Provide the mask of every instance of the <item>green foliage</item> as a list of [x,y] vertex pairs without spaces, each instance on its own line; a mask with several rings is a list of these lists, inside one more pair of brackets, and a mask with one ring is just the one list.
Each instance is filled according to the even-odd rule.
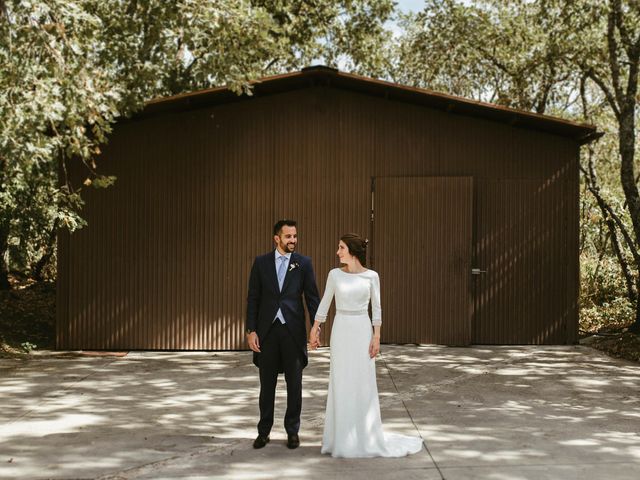
[[628,326],[634,317],[635,306],[629,300],[624,293],[625,287],[624,279],[620,271],[620,266],[613,255],[604,255],[600,257],[592,255],[581,255],[581,282],[580,303],[581,307],[580,324],[580,330],[586,332],[597,332],[602,330],[618,328]]
[[86,186],[90,185],[96,188],[106,188],[113,185],[115,182],[117,177],[113,176],[98,175],[92,180],[88,179],[84,182]]
[[[394,44],[395,58],[389,76],[401,82],[540,113],[546,113],[596,124],[606,134],[596,143],[582,150],[581,235],[583,329],[591,329],[600,324],[628,324],[634,320],[640,267],[637,254],[640,237],[640,208],[637,208],[638,158],[632,148],[639,142],[633,124],[638,117],[636,84],[638,77],[637,59],[640,51],[640,4],[635,1],[609,0],[535,0],[480,0],[463,2],[459,0],[427,0],[423,12],[400,17],[403,33]],[[601,203],[596,202],[594,191],[600,196]],[[612,232],[612,214],[617,218]]]
[[[298,69],[317,62],[376,77],[532,111],[592,122],[606,135],[583,152],[584,173],[592,166],[594,176],[581,178],[581,238],[583,329],[628,318],[631,306],[620,259],[632,266],[632,283],[637,281],[639,268],[633,252],[639,246],[629,202],[629,189],[621,187],[621,146],[633,134],[632,145],[637,146],[637,135],[629,118],[638,119],[637,96],[625,97],[625,88],[637,80],[638,70],[632,68],[640,36],[640,4],[629,0],[475,0],[427,0],[422,12],[397,17],[403,33],[396,39],[385,28],[385,22],[395,15],[393,0],[337,0],[317,2],[286,0],[52,0],[0,0],[0,254],[13,270],[28,273],[49,252],[57,226],[73,231],[83,226],[82,197],[84,188],[109,188],[117,179],[99,172],[100,146],[107,141],[114,122],[135,112],[154,97],[225,85],[238,94],[251,94],[250,81],[263,76]],[[618,259],[607,219],[591,191],[594,180],[603,201],[620,221],[616,231],[621,255]],[[86,172],[79,185],[72,183],[65,173],[70,162],[80,162]],[[623,228],[632,233],[631,244],[622,239]],[[623,15],[611,15],[619,5]],[[636,154],[633,170],[639,168]]]
[[29,342],[23,342],[22,344],[21,342],[21,347],[25,353],[29,353],[35,349],[37,349],[37,345],[33,344]]
[[581,308],[580,315],[580,330],[585,333],[595,333],[622,329],[629,326],[635,314],[635,306],[625,297],[621,296],[616,298],[611,302],[604,302],[601,304]]
[[549,105],[559,106],[569,102],[570,84],[578,76],[566,57],[571,44],[566,41],[562,23],[551,9],[550,2],[499,2],[481,1],[465,4],[451,0],[428,0],[423,12],[402,16],[401,23],[406,32],[398,41],[398,71],[395,78],[401,82],[517,108],[543,113]]
[[[316,60],[332,61],[348,48],[358,53],[356,61],[369,53],[382,34],[382,25],[392,12],[392,0],[339,0],[316,2],[277,0],[131,0],[49,0],[43,1],[1,0],[0,9],[0,261],[0,286],[7,286],[5,262],[15,271],[27,272],[42,258],[51,252],[56,228],[62,227],[72,231],[85,225],[82,216],[82,191],[89,186],[106,189],[117,179],[99,173],[100,145],[106,142],[116,120],[139,110],[151,98],[210,87],[225,85],[238,94],[250,93],[249,82],[266,74],[300,68]],[[74,185],[66,174],[68,162],[80,162],[86,174],[83,183]]]
[[[581,210],[580,225],[581,295],[581,328],[585,331],[592,331],[608,326],[628,326],[635,316],[633,311],[634,305],[628,298],[625,278],[614,250],[610,231],[607,227],[605,218],[594,197],[588,190],[586,176],[581,175],[581,185],[580,206]],[[602,197],[628,230],[632,230],[632,224],[620,181],[619,157],[616,153],[618,140],[616,123],[611,111],[602,103],[590,102],[589,120],[605,133],[603,137],[583,149],[583,165],[591,155],[596,166],[598,184]],[[623,257],[629,264],[633,264],[633,258],[628,248],[623,248]],[[596,91],[589,98],[596,98]]]

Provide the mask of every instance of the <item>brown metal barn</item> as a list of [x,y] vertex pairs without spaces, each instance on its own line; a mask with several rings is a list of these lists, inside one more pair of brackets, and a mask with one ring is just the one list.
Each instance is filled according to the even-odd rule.
[[300,253],[312,256],[321,293],[329,270],[336,265],[335,250],[340,233],[357,231],[371,238],[370,266],[379,272],[382,284],[383,342],[458,344],[563,344],[577,341],[579,270],[578,255],[579,147],[597,135],[594,127],[343,73],[324,67],[311,67],[300,72],[267,78],[255,84],[253,97],[239,97],[222,88],[151,101],[140,115],[117,125],[101,160],[102,170],[118,177],[115,187],[87,192],[85,213],[89,226],[72,235],[59,235],[59,257],[57,346],[62,349],[245,349],[243,330],[247,280],[253,257],[272,248],[270,229],[276,219],[285,217],[298,219]]

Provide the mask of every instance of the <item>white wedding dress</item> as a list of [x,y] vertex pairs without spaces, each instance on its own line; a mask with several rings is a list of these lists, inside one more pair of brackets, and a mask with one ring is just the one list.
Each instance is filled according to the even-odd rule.
[[[322,300],[317,311],[315,321],[325,322],[334,295],[336,303],[336,314],[331,332],[330,375],[321,453],[329,453],[334,457],[398,457],[418,452],[423,447],[421,438],[383,432],[381,419],[376,377],[375,359],[369,357],[369,347],[372,336],[372,325],[381,325],[380,289],[378,273],[370,269],[360,273],[349,273],[337,268],[330,271]],[[368,307],[371,300],[373,320],[368,316]]]

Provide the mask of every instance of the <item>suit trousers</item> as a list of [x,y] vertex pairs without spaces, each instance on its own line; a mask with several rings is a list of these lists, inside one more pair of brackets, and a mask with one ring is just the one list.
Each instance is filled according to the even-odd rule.
[[302,357],[303,353],[295,341],[287,326],[276,320],[263,340],[260,346],[261,352],[259,356],[260,394],[259,400],[260,418],[258,425],[258,433],[262,435],[269,435],[274,421],[274,410],[276,386],[279,372],[284,372],[287,389],[287,407],[284,420],[284,426],[288,435],[297,434],[300,426],[300,418],[302,403],[302,378],[303,364]]

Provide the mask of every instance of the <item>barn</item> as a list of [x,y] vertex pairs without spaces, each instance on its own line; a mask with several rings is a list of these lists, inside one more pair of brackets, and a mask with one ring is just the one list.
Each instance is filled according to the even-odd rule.
[[89,225],[71,235],[61,230],[58,240],[57,348],[66,349],[217,350],[246,348],[243,335],[248,276],[254,257],[272,248],[271,227],[279,217],[298,220],[299,252],[312,257],[321,293],[329,270],[337,266],[336,247],[340,234],[354,231],[370,238],[369,266],[380,273],[383,311],[382,343],[487,344],[569,344],[577,341],[579,274],[579,148],[597,136],[595,127],[341,72],[317,65],[298,72],[265,78],[253,84],[253,96],[237,96],[223,87],[150,101],[139,115],[117,124],[100,160],[102,172],[118,177],[113,188],[87,190],[84,215]]

